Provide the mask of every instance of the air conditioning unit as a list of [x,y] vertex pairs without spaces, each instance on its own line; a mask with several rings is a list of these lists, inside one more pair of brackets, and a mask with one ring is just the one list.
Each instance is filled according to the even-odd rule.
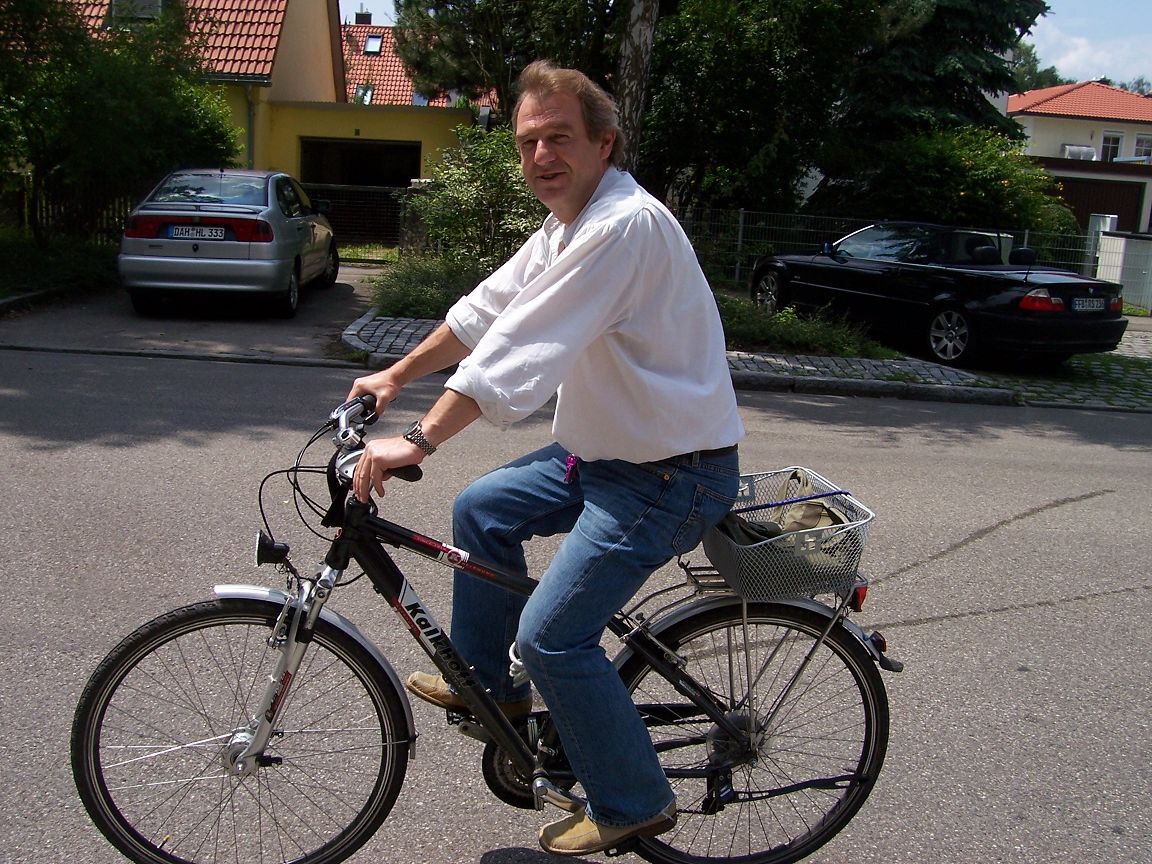
[[1063,144],[1061,147],[1061,157],[1067,159],[1071,159],[1087,161],[1094,161],[1096,158],[1096,153],[1093,147],[1088,145],[1081,145]]

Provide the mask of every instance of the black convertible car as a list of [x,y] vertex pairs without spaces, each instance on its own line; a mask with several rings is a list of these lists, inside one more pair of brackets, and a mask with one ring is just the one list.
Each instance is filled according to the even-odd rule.
[[750,285],[751,298],[770,313],[789,305],[807,309],[829,308],[869,325],[876,333],[887,331],[900,338],[915,336],[916,347],[943,364],[962,364],[983,353],[1038,355],[1056,363],[1078,353],[1110,351],[1117,346],[1128,324],[1122,313],[1121,286],[1060,269],[1036,266],[1034,251],[1023,246],[1007,251],[1012,238],[994,233],[919,223],[896,222],[871,225],[823,247],[822,251],[769,256],[756,261]]

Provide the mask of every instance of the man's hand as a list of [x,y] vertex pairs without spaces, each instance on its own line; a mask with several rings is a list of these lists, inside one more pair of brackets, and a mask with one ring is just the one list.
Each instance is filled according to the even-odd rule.
[[391,476],[391,469],[412,465],[418,465],[425,457],[425,453],[417,446],[402,437],[395,437],[369,441],[354,471],[352,489],[358,500],[365,503],[369,501],[373,491],[381,498],[384,494],[383,482]]
[[345,400],[347,401],[362,395],[372,395],[376,401],[375,411],[377,415],[382,415],[385,407],[398,396],[402,386],[395,381],[391,369],[386,369],[376,373],[356,379]]

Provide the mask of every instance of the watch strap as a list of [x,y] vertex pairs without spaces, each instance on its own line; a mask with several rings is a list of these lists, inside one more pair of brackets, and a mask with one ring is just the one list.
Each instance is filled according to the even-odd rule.
[[420,421],[416,421],[409,426],[402,437],[422,450],[425,455],[429,456],[435,453],[437,449],[425,436],[421,427]]

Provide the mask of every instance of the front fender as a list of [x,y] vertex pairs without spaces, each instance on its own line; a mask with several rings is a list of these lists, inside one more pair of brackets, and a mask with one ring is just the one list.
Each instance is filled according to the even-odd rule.
[[[405,713],[411,756],[415,755],[416,730],[411,706],[399,677],[390,663],[375,644],[362,634],[353,622],[325,606],[319,615],[322,619],[342,631],[360,645],[380,666],[399,697]],[[269,587],[240,584],[221,584],[214,586],[214,594],[221,599],[245,599],[266,602],[275,606],[278,612],[292,597],[283,591]]]
[[[679,608],[657,621],[650,629],[651,634],[658,639],[661,634],[686,619],[697,614],[727,607],[740,607],[741,601],[737,595],[717,595],[703,598]],[[806,609],[831,621],[835,616],[835,611],[826,605],[806,597],[771,601],[776,605],[789,606]],[[842,618],[841,623],[862,645],[876,662],[880,663],[881,655],[860,627],[847,618]],[[614,665],[619,669],[633,654],[632,648],[628,645],[613,659]]]

